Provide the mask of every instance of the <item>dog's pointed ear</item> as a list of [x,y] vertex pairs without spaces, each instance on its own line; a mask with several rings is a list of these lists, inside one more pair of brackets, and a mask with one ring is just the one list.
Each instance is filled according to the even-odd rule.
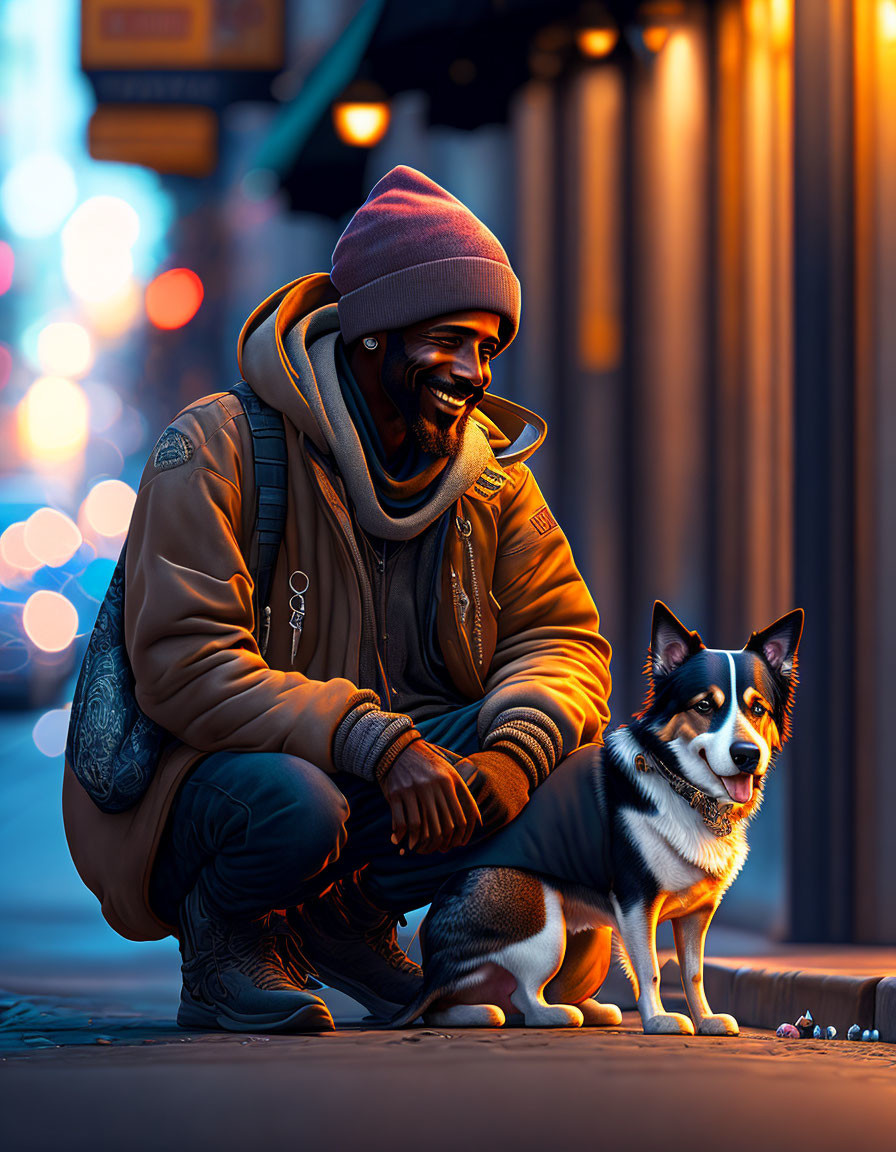
[[798,609],[783,616],[761,632],[754,632],[743,649],[758,653],[775,673],[789,679],[795,670],[797,653],[804,622],[804,610]]
[[698,633],[689,631],[662,601],[657,600],[654,605],[652,624],[650,655],[650,670],[654,679],[657,680],[672,672],[682,664],[691,656],[705,647]]

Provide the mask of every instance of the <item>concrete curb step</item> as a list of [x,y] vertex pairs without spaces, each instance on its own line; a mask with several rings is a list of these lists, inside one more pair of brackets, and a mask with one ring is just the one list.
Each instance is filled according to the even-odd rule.
[[[707,999],[714,1012],[728,1012],[744,1026],[775,1029],[783,1022],[793,1022],[808,1009],[817,1023],[823,1027],[833,1025],[844,1040],[850,1025],[857,1024],[864,1029],[878,1028],[881,1041],[896,1042],[896,976],[846,970],[833,966],[800,966],[800,956],[786,956],[705,959],[704,984]],[[664,1002],[683,996],[678,961],[669,957],[661,967],[661,985]]]

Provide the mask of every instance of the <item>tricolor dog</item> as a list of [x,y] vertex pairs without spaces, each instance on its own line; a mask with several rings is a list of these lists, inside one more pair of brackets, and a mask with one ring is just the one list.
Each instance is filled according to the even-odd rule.
[[[759,808],[768,771],[789,732],[803,611],[796,609],[750,639],[742,651],[710,650],[659,601],[654,606],[646,704],[629,725],[611,731],[602,749],[592,745],[573,754],[538,788],[519,818],[481,846],[473,867],[457,873],[437,894],[421,930],[425,982],[419,998],[391,1022],[398,1028],[421,1016],[436,1026],[501,1026],[509,1014],[520,1013],[528,1026],[618,1025],[620,1009],[596,999],[610,965],[612,934],[617,933],[645,1032],[737,1035],[738,1025],[730,1015],[712,1013],[702,983],[704,941],[711,918],[747,856],[746,825]],[[671,919],[685,993],[692,1019],[662,1008],[655,939],[657,923]]]

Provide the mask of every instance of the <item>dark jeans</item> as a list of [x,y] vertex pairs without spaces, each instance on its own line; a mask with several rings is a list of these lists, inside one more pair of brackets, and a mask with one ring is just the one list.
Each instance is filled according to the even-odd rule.
[[210,905],[229,918],[256,918],[275,908],[293,907],[326,888],[332,881],[369,864],[364,888],[379,907],[400,913],[430,902],[444,879],[460,866],[468,847],[430,855],[401,854],[391,842],[391,813],[379,787],[346,773],[330,777],[305,760],[282,753],[221,751],[204,757],[181,786],[163,835],[150,882],[150,903],[165,923],[176,924],[180,904],[196,883],[202,883]]

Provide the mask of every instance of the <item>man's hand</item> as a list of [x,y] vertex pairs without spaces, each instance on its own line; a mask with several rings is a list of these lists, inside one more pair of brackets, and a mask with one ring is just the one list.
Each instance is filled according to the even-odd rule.
[[487,750],[472,754],[455,764],[455,769],[469,786],[481,813],[484,835],[495,831],[514,819],[527,804],[532,784],[527,775],[512,756],[497,750]]
[[392,841],[399,846],[407,834],[407,849],[421,853],[443,851],[468,843],[481,821],[479,809],[465,782],[445,757],[423,740],[416,740],[402,751],[381,782],[381,787],[391,809],[393,829]]

